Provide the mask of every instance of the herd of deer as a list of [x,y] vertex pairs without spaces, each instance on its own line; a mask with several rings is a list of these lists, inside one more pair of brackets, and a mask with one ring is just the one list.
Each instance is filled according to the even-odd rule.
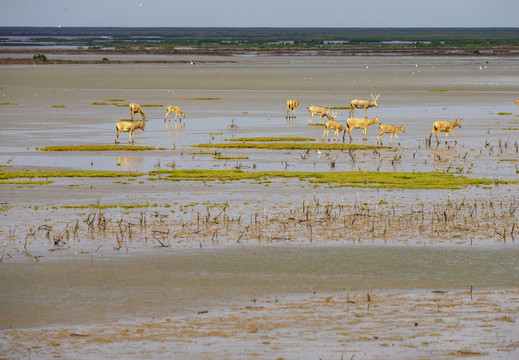
[[[346,122],[346,128],[339,122],[334,119],[341,113],[335,111],[331,113],[326,107],[318,106],[311,106],[307,108],[310,114],[309,121],[311,125],[314,115],[320,115],[320,123],[325,116],[329,119],[325,124],[326,129],[324,130],[322,138],[324,140],[325,135],[329,140],[329,131],[334,129],[335,133],[333,139],[337,138],[339,141],[339,133],[344,130],[343,137],[343,142],[347,131],[351,141],[353,139],[351,135],[352,130],[358,128],[363,130],[363,139],[367,139],[367,128],[374,124],[381,124],[378,116],[372,119],[367,119],[367,109],[371,107],[378,107],[377,101],[380,95],[375,96],[371,93],[372,100],[363,100],[355,99],[350,102],[350,108],[349,117]],[[433,124],[433,129],[429,137],[429,144],[433,134],[436,133],[437,142],[439,143],[438,136],[438,132],[446,132],[446,138],[450,132],[455,142],[457,142],[452,130],[456,127],[461,127],[460,120],[456,119],[454,122],[444,121],[435,121]],[[382,135],[386,133],[390,133],[390,145],[392,145],[392,138],[394,135],[400,145],[397,133],[401,131],[405,133],[405,126],[380,125],[379,128],[380,131],[377,137],[377,143],[382,144]],[[295,115],[295,109],[300,101],[291,99],[287,101],[287,119]],[[365,118],[353,118],[355,109],[364,109],[365,113]],[[519,99],[515,102],[519,107]]]
[[[380,95],[374,96],[371,94],[372,100],[363,100],[355,99],[350,102],[350,107],[349,117],[346,122],[346,128],[339,122],[334,119],[341,113],[336,111],[330,113],[326,107],[318,106],[311,106],[307,108],[310,114],[308,124],[312,123],[314,114],[320,116],[320,123],[325,116],[329,119],[325,124],[325,129],[322,137],[323,141],[325,135],[329,140],[329,131],[334,129],[335,133],[333,139],[339,139],[340,132],[344,130],[343,135],[343,142],[347,131],[351,142],[352,138],[351,133],[352,129],[358,128],[363,130],[363,139],[367,139],[367,128],[374,124],[381,124],[378,116],[372,119],[367,119],[367,109],[371,107],[378,107],[377,101]],[[129,142],[134,143],[133,134],[135,130],[140,129],[144,130],[146,114],[138,104],[134,103],[130,103],[131,121],[119,121],[116,125],[116,135],[115,144],[119,143],[119,136],[121,132],[129,132]],[[455,142],[457,141],[452,130],[456,127],[461,127],[460,119],[456,119],[452,122],[446,121],[434,121],[433,128],[429,136],[429,144],[434,133],[436,137],[437,143],[439,143],[438,136],[439,132],[446,132],[446,140],[450,132]],[[382,135],[386,133],[390,133],[390,147],[392,144],[392,138],[394,135],[400,145],[397,133],[401,131],[405,133],[405,126],[380,125],[376,143],[382,144]],[[177,123],[177,117],[181,121],[185,117],[185,113],[177,106],[168,106],[166,115],[164,121],[171,120],[170,114],[175,112],[175,123]],[[287,110],[286,119],[295,118],[295,110],[299,103],[299,99],[290,99],[286,101]],[[355,109],[364,109],[365,113],[365,118],[353,118]],[[133,122],[135,114],[137,114],[139,121]],[[519,99],[514,102],[519,106]]]

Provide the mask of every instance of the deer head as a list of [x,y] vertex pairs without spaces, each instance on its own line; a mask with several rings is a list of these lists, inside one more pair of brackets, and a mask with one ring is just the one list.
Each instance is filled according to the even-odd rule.
[[380,95],[377,95],[375,98],[371,92],[371,96],[373,100],[374,101],[371,101],[372,106],[378,107],[377,101]]

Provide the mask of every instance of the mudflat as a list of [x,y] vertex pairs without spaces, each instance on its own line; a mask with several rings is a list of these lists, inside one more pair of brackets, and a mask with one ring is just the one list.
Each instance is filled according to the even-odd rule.
[[[517,276],[513,269],[517,257],[518,161],[519,61],[517,57],[293,56],[175,55],[157,63],[157,54],[141,55],[141,64],[125,53],[120,64],[13,64],[0,66],[1,92],[0,174],[18,172],[16,178],[3,177],[0,184],[0,236],[3,241],[1,273],[2,298],[0,348],[7,357],[36,356],[43,359],[58,356],[97,357],[161,357],[198,358],[347,357],[446,358],[471,355],[490,358],[514,358],[518,353]],[[345,144],[368,145],[368,149],[338,150],[327,148],[343,141],[322,140],[324,126],[309,126],[308,105],[336,107],[338,121],[346,124],[351,99],[369,99],[380,94],[378,106],[367,109],[368,119],[378,116],[382,124],[406,126],[389,147],[389,134],[382,135],[383,146],[377,146],[378,126],[371,126],[364,141],[361,130],[355,128]],[[135,146],[153,146],[153,151],[101,150],[115,141],[115,122],[130,118],[129,102],[141,103],[147,121],[145,131],[135,131]],[[407,176],[432,173],[483,181],[444,188],[441,181],[389,184],[382,175],[395,173]],[[222,148],[223,144],[259,143],[258,138],[269,143],[307,143],[308,149]],[[435,120],[450,121],[461,118],[461,128],[453,129],[457,142],[441,133],[428,142]],[[315,182],[315,174],[361,174],[360,182]],[[187,115],[182,121],[164,121],[167,105],[178,105]],[[98,151],[42,151],[46,146],[70,146],[97,145]],[[233,180],[221,177],[223,172],[265,172],[261,178]],[[286,118],[286,99],[300,99],[294,120]],[[188,169],[219,175],[212,179],[186,178]],[[120,135],[121,146],[128,144],[127,132]],[[289,137],[301,137],[306,141],[284,141]],[[354,117],[364,117],[364,110],[357,109]],[[101,172],[119,173],[102,177]],[[358,263],[348,256],[355,252]]]

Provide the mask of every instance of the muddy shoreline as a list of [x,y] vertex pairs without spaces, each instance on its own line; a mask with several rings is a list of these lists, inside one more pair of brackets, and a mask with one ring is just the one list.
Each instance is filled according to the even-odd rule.
[[[190,53],[158,56],[119,52],[121,63],[103,66],[83,54],[100,57],[106,52],[57,51],[65,66],[33,66],[32,60],[0,68],[3,80],[0,155],[1,171],[75,170],[141,172],[172,169],[205,169],[257,171],[320,171],[443,172],[492,180],[491,184],[454,189],[376,189],[270,178],[254,181],[175,181],[146,177],[25,179],[0,185],[0,236],[2,240],[1,287],[5,290],[4,327],[0,332],[0,352],[11,358],[39,357],[112,358],[221,358],[352,358],[458,358],[468,357],[513,359],[519,350],[516,273],[511,270],[515,264],[519,234],[519,210],[516,132],[519,65],[513,56],[379,56],[253,56],[229,56],[232,51],[202,57],[193,67]],[[370,93],[381,94],[379,107],[368,109],[368,117],[379,116],[383,124],[405,124],[406,131],[392,147],[357,151],[212,149],[202,152],[195,144],[226,143],[226,139],[259,136],[303,136],[322,144],[323,127],[308,126],[307,105],[342,105],[356,97],[369,98]],[[114,144],[114,123],[129,115],[127,102],[149,103],[146,130],[135,135],[135,144],[162,147],[164,151],[134,152],[44,152],[37,149],[49,145]],[[457,143],[442,136],[430,146],[425,145],[433,121],[463,118],[462,127],[455,129]],[[180,127],[163,121],[166,105],[179,104],[188,116]],[[285,100],[298,97],[301,103],[294,120],[285,118]],[[366,144],[375,146],[378,129],[369,128]],[[408,282],[390,287],[381,274],[389,276],[395,271],[394,279]],[[354,131],[354,144],[363,144],[361,131]],[[32,57],[34,49],[17,54]],[[492,261],[486,251],[499,255]],[[175,62],[165,67],[159,61]],[[338,119],[344,123],[347,110]]]
[[254,48],[250,49],[232,48],[203,49],[199,48],[181,48],[169,50],[159,49],[88,49],[82,50],[47,48],[46,47],[22,48],[11,47],[7,48],[0,47],[0,64],[86,64],[118,64],[131,63],[144,64],[161,63],[165,64],[186,63],[191,61],[179,60],[129,59],[125,60],[112,60],[62,59],[54,59],[50,58],[47,62],[19,57],[11,58],[9,54],[18,55],[32,55],[38,53],[61,56],[65,55],[82,56],[96,55],[103,56],[116,55],[139,56],[189,56],[194,57],[201,56],[205,57],[250,56],[340,56],[354,56],[423,57],[470,57],[477,56],[483,58],[488,57],[507,58],[519,56],[519,48],[502,46],[498,47],[478,48],[478,54],[474,53],[474,49],[469,48],[447,47],[430,48],[418,47],[394,47],[376,48],[362,47],[320,48],[300,48],[270,49]]

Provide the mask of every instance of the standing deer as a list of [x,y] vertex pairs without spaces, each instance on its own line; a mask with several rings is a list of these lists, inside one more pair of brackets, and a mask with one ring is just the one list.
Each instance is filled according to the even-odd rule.
[[322,139],[324,140],[325,133],[329,141],[329,130],[333,129],[335,132],[333,139],[334,139],[334,141],[336,136],[339,141],[339,134],[344,128],[344,127],[341,123],[334,120],[340,113],[341,112],[335,112],[333,113],[328,115],[329,120],[325,123],[326,128],[323,133]]
[[347,128],[344,130],[343,139],[344,140],[346,132],[348,132],[350,139],[351,140],[352,140],[351,133],[352,129],[357,128],[362,128],[363,130],[363,139],[367,139],[367,128],[372,125],[376,123],[381,124],[381,122],[379,121],[378,116],[372,119],[362,118],[348,118],[347,121]]
[[438,134],[440,132],[445,132],[446,134],[446,143],[447,141],[447,137],[450,132],[456,144],[457,143],[456,139],[453,133],[453,130],[456,126],[461,128],[460,119],[454,119],[456,120],[452,122],[446,121],[435,121],[433,124],[433,129],[429,137],[429,143],[430,145],[432,135],[436,132],[436,136],[437,142],[439,145]]
[[326,116],[329,120],[333,120],[333,118],[326,107],[316,106],[311,106],[307,108],[310,114],[309,120],[309,124],[311,124],[313,119],[314,114],[315,115],[319,115],[320,117],[319,123],[320,122],[321,123],[324,116]]
[[134,115],[137,114],[140,121],[140,117],[142,114],[142,120],[144,121],[146,117],[146,113],[143,112],[141,106],[138,104],[134,103],[130,103],[129,106],[131,113],[131,119],[133,122]]
[[351,107],[349,116],[350,118],[354,116],[354,112],[357,108],[366,110],[365,111],[365,118],[367,118],[367,109],[371,107],[378,107],[377,101],[380,95],[377,95],[375,98],[372,93],[371,96],[373,100],[372,101],[366,100],[361,100],[355,99],[350,102]]
[[124,121],[120,121],[116,123],[116,132],[117,130],[115,142],[117,145],[119,142],[119,136],[121,132],[129,132],[129,143],[133,143],[134,142],[133,138],[133,134],[136,129],[140,129],[144,130],[145,128],[145,123],[140,121],[138,122]]
[[292,117],[295,118],[295,109],[299,104],[299,100],[297,99],[288,99],[286,103],[287,109],[287,113],[286,118],[288,119]]
[[404,126],[394,127],[396,126],[388,125],[380,125],[379,127],[380,131],[378,135],[377,142],[378,143],[382,144],[381,138],[384,133],[389,133],[391,134],[390,139],[390,146],[391,146],[393,134],[395,136],[397,140],[399,145],[400,145],[397,134],[400,130],[401,131],[405,134],[405,130]]
[[173,112],[175,112],[175,123],[177,120],[177,115],[180,119],[180,123],[182,120],[182,118],[185,118],[185,113],[177,106],[168,106],[166,115],[164,119],[164,122],[166,122],[166,118],[168,118],[170,122],[170,114]]

